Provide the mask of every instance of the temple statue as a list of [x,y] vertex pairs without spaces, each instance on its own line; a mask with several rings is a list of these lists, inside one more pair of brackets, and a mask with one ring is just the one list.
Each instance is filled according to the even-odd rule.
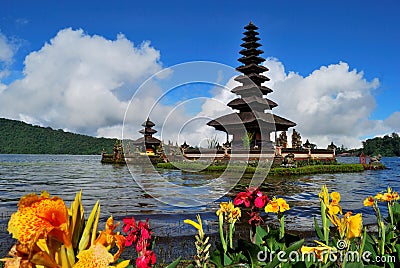
[[276,145],[283,148],[287,148],[287,138],[286,131],[282,131],[276,141]]
[[295,149],[302,148],[302,144],[301,137],[300,133],[298,132],[294,129],[293,128],[292,139],[292,148],[297,148]]

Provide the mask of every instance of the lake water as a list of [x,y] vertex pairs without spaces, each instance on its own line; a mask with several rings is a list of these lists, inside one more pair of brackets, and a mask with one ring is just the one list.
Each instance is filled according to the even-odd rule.
[[[17,204],[21,196],[33,192],[39,193],[44,190],[63,198],[69,206],[77,191],[83,190],[83,203],[87,215],[96,201],[100,199],[102,223],[111,213],[118,221],[124,217],[133,215],[139,219],[149,218],[152,228],[157,236],[177,236],[191,234],[192,228],[182,223],[185,218],[194,218],[199,212],[206,221],[206,231],[212,233],[217,231],[217,219],[215,213],[221,200],[229,200],[228,196],[199,207],[182,207],[165,204],[154,199],[139,187],[132,177],[127,166],[104,165],[100,163],[100,156],[40,155],[0,155],[0,258],[5,255],[13,242],[7,231],[7,223],[11,214],[17,210]],[[285,197],[291,206],[291,210],[287,214],[288,229],[296,229],[305,230],[312,229],[312,218],[319,215],[318,193],[324,183],[330,191],[339,191],[342,197],[341,202],[343,210],[363,213],[363,223],[374,223],[374,218],[372,208],[363,208],[363,202],[364,198],[386,189],[389,184],[395,190],[400,190],[400,158],[383,158],[381,162],[389,168],[386,170],[344,174],[328,174],[279,178],[268,178],[263,185],[270,197],[275,195]],[[160,171],[162,177],[168,178],[170,182],[182,186],[195,186],[203,181],[214,179],[216,175],[204,174],[183,173],[178,170]],[[358,158],[337,158],[341,162],[357,162]],[[152,178],[148,177],[148,187],[160,187],[157,183],[152,183]],[[196,188],[190,188],[184,195],[196,195]],[[165,194],[171,194],[166,187]],[[231,191],[231,195],[236,194]]]

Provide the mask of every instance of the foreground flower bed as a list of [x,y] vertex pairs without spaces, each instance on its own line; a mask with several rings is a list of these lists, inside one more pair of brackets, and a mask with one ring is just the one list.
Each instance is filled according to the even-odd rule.
[[[197,231],[195,243],[196,253],[192,261],[178,259],[165,267],[295,267],[399,267],[400,253],[399,233],[400,215],[399,194],[390,188],[364,200],[364,206],[374,209],[377,219],[377,233],[368,233],[362,223],[362,215],[343,210],[340,203],[341,199],[340,192],[330,192],[324,185],[319,194],[321,210],[320,220],[315,219],[315,233],[318,238],[313,244],[306,244],[305,241],[285,230],[285,211],[290,210],[290,205],[281,197],[269,197],[257,188],[250,188],[238,193],[232,201],[220,203],[220,208],[217,212],[219,227],[219,242],[211,245],[209,238],[203,229],[203,223],[199,214],[196,219],[188,219],[184,222],[194,227]],[[6,258],[0,259],[5,263],[5,267],[125,267],[156,267],[157,258],[154,252],[153,234],[148,221],[136,221],[134,217],[124,219],[121,227],[111,217],[107,220],[104,230],[98,230],[100,206],[97,201],[86,221],[82,204],[82,193],[78,192],[69,209],[61,198],[43,192],[40,196],[36,194],[30,194],[22,197],[18,205],[18,211],[11,215],[7,229],[17,241]],[[235,239],[235,224],[242,219],[244,214],[248,215],[249,239]],[[135,260],[124,260],[120,257],[125,248],[133,246],[138,254]],[[272,217],[279,220],[279,228],[273,228],[266,224]],[[380,208],[383,205],[388,207],[388,217],[381,216]]]

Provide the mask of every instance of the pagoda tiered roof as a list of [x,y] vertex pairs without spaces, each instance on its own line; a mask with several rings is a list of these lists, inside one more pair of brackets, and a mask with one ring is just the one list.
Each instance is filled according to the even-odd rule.
[[141,130],[138,132],[144,135],[144,136],[134,141],[133,144],[139,145],[144,144],[146,144],[146,146],[151,145],[158,145],[162,142],[156,138],[155,138],[151,136],[159,131],[152,129],[155,125],[148,117],[147,120],[141,125],[145,128]]
[[277,131],[285,131],[297,124],[282,117],[264,111],[269,110],[279,105],[266,97],[267,94],[272,92],[272,89],[261,85],[265,82],[271,80],[263,74],[270,70],[261,64],[266,60],[260,56],[263,52],[260,48],[261,44],[257,42],[260,40],[256,31],[259,28],[251,22],[245,27],[244,37],[241,39],[245,42],[240,45],[244,48],[239,52],[242,56],[237,60],[243,64],[235,69],[243,74],[238,76],[234,80],[239,82],[243,85],[233,88],[231,92],[241,96],[226,104],[233,109],[238,110],[238,112],[222,116],[207,123],[207,125],[212,126],[218,130],[224,131],[229,133],[231,130],[245,127],[249,131],[253,131],[260,132],[260,128],[268,127],[269,130],[273,129]]

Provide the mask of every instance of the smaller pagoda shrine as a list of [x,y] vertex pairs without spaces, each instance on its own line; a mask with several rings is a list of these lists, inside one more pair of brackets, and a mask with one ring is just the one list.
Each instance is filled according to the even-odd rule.
[[140,151],[145,150],[147,155],[152,155],[156,154],[157,150],[157,147],[160,146],[161,142],[159,139],[153,137],[153,134],[157,133],[157,130],[152,129],[155,125],[148,117],[147,120],[141,125],[145,128],[141,130],[138,132],[144,135],[144,136],[132,142],[132,144],[136,146]]

